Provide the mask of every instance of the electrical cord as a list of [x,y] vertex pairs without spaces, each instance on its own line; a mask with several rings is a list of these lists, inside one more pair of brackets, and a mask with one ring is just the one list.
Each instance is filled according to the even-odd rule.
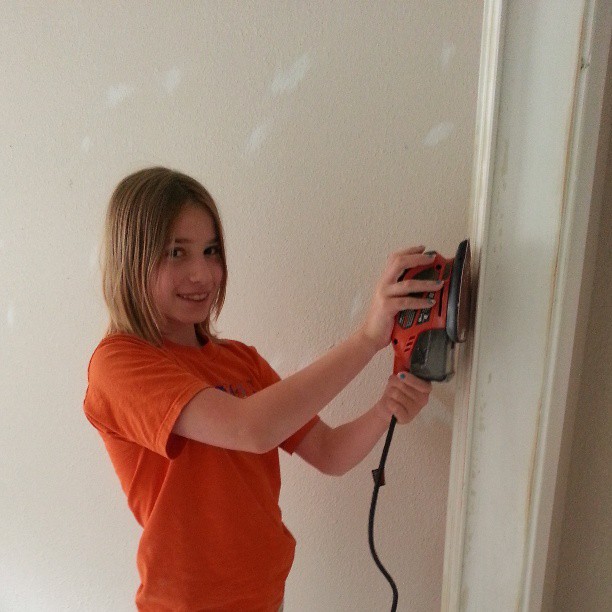
[[374,520],[379,490],[385,484],[384,477],[384,469],[395,426],[397,422],[396,417],[392,416],[380,460],[379,467],[372,472],[374,479],[374,488],[370,508],[368,530],[368,535],[371,554],[377,566],[390,585],[393,593],[393,600],[391,612],[396,612],[398,601],[398,589],[393,579],[381,562],[376,552],[374,544]]

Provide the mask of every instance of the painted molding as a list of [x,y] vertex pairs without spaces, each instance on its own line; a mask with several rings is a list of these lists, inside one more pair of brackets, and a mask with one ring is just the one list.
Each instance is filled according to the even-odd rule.
[[532,489],[531,522],[528,536],[524,572],[523,610],[541,610],[550,548],[559,544],[550,540],[553,515],[564,424],[569,416],[573,422],[574,398],[569,397],[572,377],[578,378],[581,370],[583,353],[575,333],[580,315],[579,306],[585,271],[588,226],[593,214],[592,207],[596,207],[598,219],[600,204],[592,201],[602,116],[602,109],[612,28],[612,8],[606,1],[590,0],[585,7],[580,51],[580,62],[577,76],[572,129],[569,146],[564,191],[562,223],[555,290],[552,302],[550,348],[542,400],[542,415]]
[[472,180],[470,238],[472,257],[471,277],[476,295],[472,300],[471,326],[475,331],[466,344],[460,346],[458,358],[459,364],[456,387],[456,406],[463,406],[465,410],[455,409],[454,416],[446,528],[442,598],[442,610],[458,610],[461,590],[463,552],[467,509],[471,435],[474,413],[473,397],[470,393],[473,370],[472,365],[478,353],[479,321],[476,315],[477,305],[482,299],[479,290],[479,278],[485,266],[483,258],[486,233],[494,156],[499,92],[499,67],[503,46],[504,0],[489,0],[484,5],[475,134],[475,150]]
[[534,3],[527,0],[485,0],[471,210],[471,231],[476,299],[472,319],[474,336],[460,352],[448,498],[442,610],[540,610],[560,450],[583,267],[607,53],[610,43],[610,5],[604,0]]

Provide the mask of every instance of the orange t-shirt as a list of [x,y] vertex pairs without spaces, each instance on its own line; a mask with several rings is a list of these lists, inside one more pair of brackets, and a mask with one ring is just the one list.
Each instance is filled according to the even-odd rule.
[[[295,540],[283,524],[278,502],[281,482],[277,449],[262,455],[214,447],[172,434],[172,428],[183,407],[203,388],[215,387],[243,398],[278,381],[279,377],[254,348],[235,341],[209,342],[199,349],[166,342],[160,348],[128,334],[114,334],[101,341],[90,360],[84,410],[87,417],[101,435],[131,509],[143,529],[136,559],[141,581],[135,600],[140,611],[277,611],[282,602],[285,582],[293,561]],[[317,421],[317,416],[280,446],[290,454]]]

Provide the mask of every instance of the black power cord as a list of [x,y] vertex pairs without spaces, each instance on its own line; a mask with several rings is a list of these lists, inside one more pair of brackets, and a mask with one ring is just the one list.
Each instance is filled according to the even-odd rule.
[[381,562],[376,552],[374,544],[374,520],[379,490],[385,484],[384,475],[384,469],[393,434],[397,421],[395,416],[392,416],[380,460],[379,467],[372,472],[374,480],[374,488],[370,508],[368,530],[368,534],[370,550],[376,565],[389,583],[393,593],[393,602],[391,612],[396,612],[398,601],[398,589],[393,579]]

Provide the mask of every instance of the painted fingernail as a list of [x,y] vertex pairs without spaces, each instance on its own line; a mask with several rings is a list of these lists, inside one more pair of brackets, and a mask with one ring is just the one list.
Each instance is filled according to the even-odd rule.
[[400,379],[404,380],[406,377],[404,373],[400,373],[399,376]]

